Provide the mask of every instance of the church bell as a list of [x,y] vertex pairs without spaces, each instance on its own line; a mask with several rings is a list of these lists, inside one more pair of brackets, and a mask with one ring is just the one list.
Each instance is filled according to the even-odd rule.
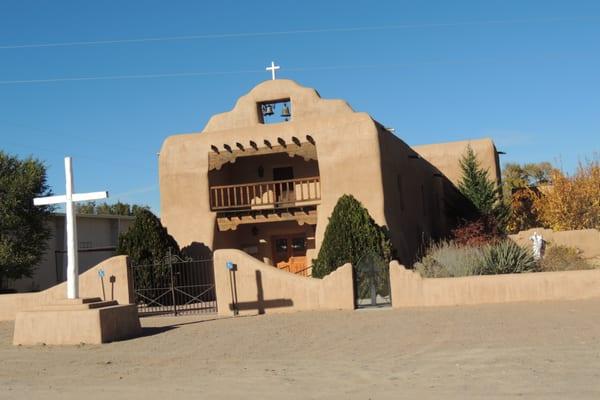
[[271,104],[266,104],[268,105],[263,105],[262,108],[263,115],[268,116],[270,116],[274,114],[273,107]]
[[281,117],[286,118],[292,117],[289,109],[287,105],[288,104],[284,104],[281,114]]

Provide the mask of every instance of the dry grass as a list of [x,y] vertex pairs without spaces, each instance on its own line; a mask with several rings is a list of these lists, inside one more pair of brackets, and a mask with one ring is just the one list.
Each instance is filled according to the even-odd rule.
[[546,250],[543,258],[539,264],[539,269],[542,271],[559,271],[580,270],[593,269],[595,266],[589,263],[581,257],[579,250],[573,247],[558,245],[551,245]]

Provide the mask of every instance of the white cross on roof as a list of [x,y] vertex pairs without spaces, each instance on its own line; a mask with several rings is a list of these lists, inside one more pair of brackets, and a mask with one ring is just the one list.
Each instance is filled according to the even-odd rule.
[[275,71],[281,68],[280,67],[280,66],[275,65],[275,64],[272,60],[271,65],[271,66],[266,68],[267,71],[271,71],[272,75],[272,80],[275,80],[276,78]]

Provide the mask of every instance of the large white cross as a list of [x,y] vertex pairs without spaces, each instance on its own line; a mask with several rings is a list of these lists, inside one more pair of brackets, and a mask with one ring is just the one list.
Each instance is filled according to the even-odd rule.
[[66,195],[53,196],[34,199],[34,205],[38,205],[65,204],[67,239],[67,299],[77,299],[79,296],[79,281],[77,229],[75,217],[74,202],[103,199],[108,197],[108,191],[77,194],[73,194],[74,188],[71,157],[65,157],[64,161],[65,165],[66,191]]
[[272,60],[271,65],[271,66],[266,68],[267,71],[271,71],[272,75],[272,80],[275,80],[276,78],[275,71],[281,68],[280,67],[280,66],[275,65],[275,64]]

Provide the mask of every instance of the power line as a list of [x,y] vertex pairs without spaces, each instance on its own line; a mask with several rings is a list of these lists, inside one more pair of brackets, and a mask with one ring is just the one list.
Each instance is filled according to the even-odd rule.
[[123,75],[102,76],[86,77],[60,78],[39,79],[23,80],[0,81],[1,84],[40,83],[64,82],[71,81],[87,81],[108,80],[131,79],[142,79],[155,78],[176,77],[200,76],[223,75],[241,74],[252,73],[262,73],[265,71],[261,69],[262,70],[248,70],[232,71],[210,72],[189,72],[175,73],[153,74]]
[[0,50],[36,48],[84,46],[153,42],[220,39],[288,35],[327,33],[338,33],[372,31],[426,28],[491,25],[564,22],[569,21],[592,20],[600,18],[600,16],[575,16],[573,17],[557,17],[522,19],[489,20],[460,22],[438,23],[406,24],[357,27],[328,28],[262,32],[221,33],[213,34],[178,36],[171,36],[144,38],[135,38],[108,40],[40,43],[4,45],[0,46]]
[[44,133],[60,137],[69,136],[77,142],[86,142],[95,145],[100,145],[112,148],[116,148],[133,152],[139,152],[141,148],[124,145],[121,142],[117,145],[113,142],[98,140],[94,137],[90,138],[89,135],[72,133],[73,132],[59,131],[45,128],[44,129],[20,122],[8,121],[0,118],[0,128],[4,124],[11,125],[18,128]]
[[[10,80],[0,81],[0,85],[19,84],[54,83],[63,82],[91,81],[112,80],[141,79],[206,76],[230,75],[239,74],[253,74],[264,73],[264,70],[258,70],[216,71],[212,72],[206,71],[154,74],[118,75],[99,76],[54,78],[42,79]],[[473,63],[497,63],[508,60],[505,58],[498,57],[494,58],[474,59],[438,60],[419,62],[372,64],[339,65],[304,67],[293,67],[285,68],[285,71],[294,72],[325,71],[330,70],[373,69],[402,68],[420,66],[451,65],[455,65]],[[524,62],[541,59],[545,60],[550,59],[555,59],[565,55],[572,55],[576,53],[557,53],[553,54],[545,54],[535,58],[519,58],[514,61],[520,62]]]

